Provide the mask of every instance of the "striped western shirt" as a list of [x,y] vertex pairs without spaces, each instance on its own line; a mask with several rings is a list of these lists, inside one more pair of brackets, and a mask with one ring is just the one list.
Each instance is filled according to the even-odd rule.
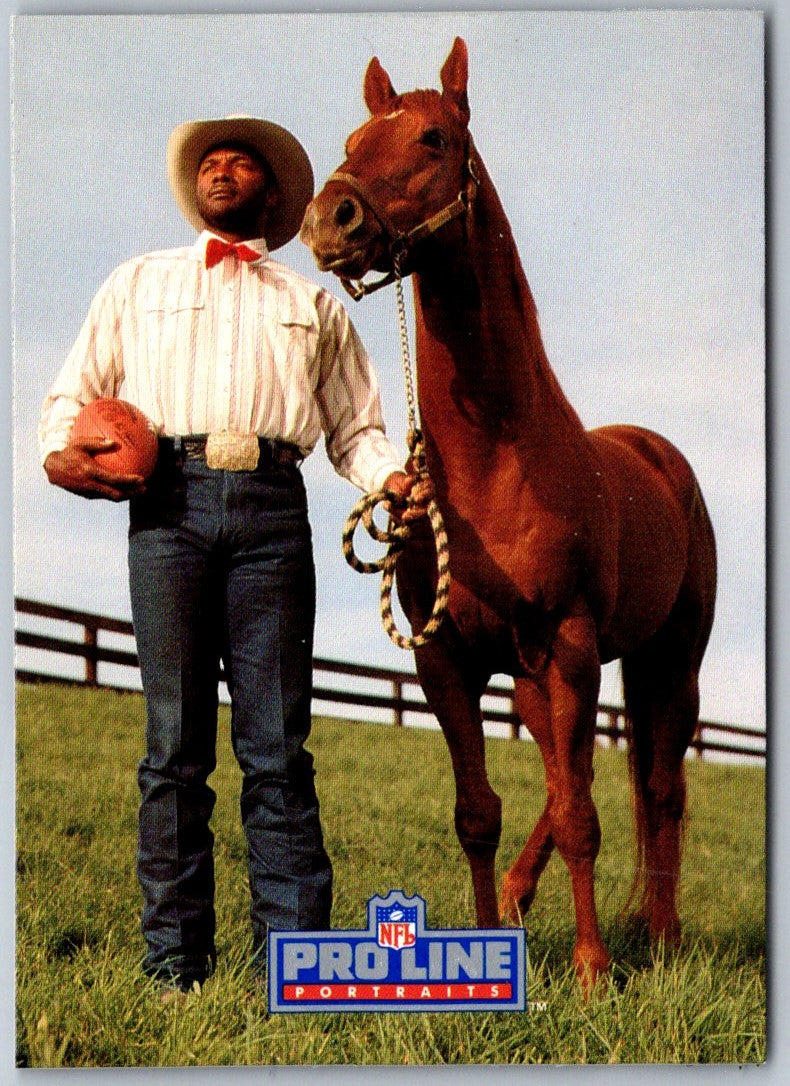
[[100,397],[122,397],[142,409],[160,435],[189,435],[231,430],[294,443],[307,456],[324,432],[328,454],[337,471],[365,491],[378,489],[400,463],[397,452],[385,436],[377,382],[368,356],[341,303],[328,292],[268,256],[264,240],[246,242],[262,255],[250,264],[229,256],[207,271],[204,252],[211,234],[205,230],[192,246],[146,254],[117,267],[97,293],[81,331],[43,405],[39,431],[41,458],[66,447],[74,418],[83,404]]

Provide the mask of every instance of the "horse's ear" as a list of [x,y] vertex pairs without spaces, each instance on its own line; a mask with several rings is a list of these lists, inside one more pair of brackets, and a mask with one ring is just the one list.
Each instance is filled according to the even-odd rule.
[[364,100],[373,116],[390,108],[391,104],[397,95],[386,72],[381,65],[378,58],[374,56],[367,69],[364,80]]
[[452,49],[441,70],[441,82],[444,99],[456,109],[464,124],[468,124],[470,117],[470,111],[467,94],[468,72],[468,54],[466,45],[463,39],[456,37]]

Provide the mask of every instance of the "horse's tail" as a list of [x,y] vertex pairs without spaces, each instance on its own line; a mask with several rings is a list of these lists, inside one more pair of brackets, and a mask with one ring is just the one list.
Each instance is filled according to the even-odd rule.
[[[685,680],[678,684],[676,696],[666,700],[657,694],[655,683],[664,661],[662,654],[654,650],[623,658],[622,665],[628,760],[635,833],[635,865],[633,882],[623,911],[647,921],[653,911],[657,883],[668,876],[677,879],[686,826],[685,777],[683,758],[696,726],[698,705],[696,671],[690,670]],[[648,851],[648,838],[668,816],[678,820],[678,852],[674,858],[655,854],[655,847]],[[659,777],[652,779],[657,768]]]
[[636,916],[646,920],[659,931],[680,922],[666,910],[674,909],[686,824],[686,792],[684,759],[698,724],[699,702],[698,671],[708,630],[707,617],[694,653],[684,643],[684,616],[688,618],[687,601],[679,600],[665,627],[646,645],[621,661],[636,844],[636,862],[634,880],[625,909],[635,908]]

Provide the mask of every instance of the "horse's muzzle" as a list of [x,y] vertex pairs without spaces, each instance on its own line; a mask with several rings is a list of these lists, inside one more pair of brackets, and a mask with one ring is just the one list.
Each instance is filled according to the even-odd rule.
[[367,213],[358,197],[335,184],[323,189],[307,207],[300,231],[300,240],[309,247],[319,268],[339,275],[362,276],[381,258],[382,248],[378,243],[381,228],[375,219]]

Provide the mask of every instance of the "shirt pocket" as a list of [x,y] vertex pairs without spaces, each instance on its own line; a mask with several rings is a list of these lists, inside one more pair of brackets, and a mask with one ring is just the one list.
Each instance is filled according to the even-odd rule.
[[319,331],[317,316],[301,299],[290,297],[279,312],[273,328],[273,352],[275,364],[280,372],[288,379],[302,385],[306,382],[311,385],[311,375],[317,370],[316,357],[318,349]]
[[205,310],[205,302],[202,298],[188,301],[173,300],[147,304],[145,310],[145,334],[149,356],[157,360],[160,365],[172,364],[179,355],[193,355],[197,339],[198,324]]

